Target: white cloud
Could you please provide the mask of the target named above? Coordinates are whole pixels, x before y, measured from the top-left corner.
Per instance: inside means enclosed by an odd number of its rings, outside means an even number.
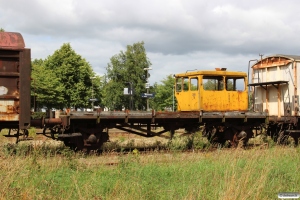
[[[265,55],[280,53],[285,54],[299,54],[300,44],[298,37],[300,27],[296,0],[279,1],[273,0],[257,1],[247,1],[229,0],[225,2],[220,0],[212,1],[184,0],[128,0],[124,1],[112,0],[89,0],[85,1],[75,0],[27,0],[25,4],[24,0],[0,0],[0,26],[8,31],[20,32],[23,36],[27,47],[32,48],[32,58],[45,58],[61,47],[63,43],[69,42],[77,53],[83,56],[93,67],[97,73],[104,74],[105,68],[111,57],[135,42],[144,41],[146,50],[149,58],[152,63],[150,82],[159,82],[168,75],[185,71],[189,69],[212,69],[216,67],[225,67],[229,69],[247,71],[248,61],[258,57],[259,52]]]

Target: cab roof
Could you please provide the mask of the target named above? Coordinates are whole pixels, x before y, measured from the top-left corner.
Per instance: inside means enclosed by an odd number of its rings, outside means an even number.
[[[240,76],[245,77],[248,75],[244,72],[232,71],[226,71],[225,67],[220,69],[218,68],[217,67],[215,71],[211,70],[206,70],[192,71],[188,71],[184,73],[175,74],[174,77],[184,77],[188,76],[205,75],[212,76],[216,75],[223,76]]]
[[[23,49],[25,46],[24,40],[21,34],[20,33],[12,32],[0,32],[0,49]]]

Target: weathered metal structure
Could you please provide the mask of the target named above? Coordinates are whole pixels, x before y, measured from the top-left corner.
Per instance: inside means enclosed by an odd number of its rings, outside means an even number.
[[[22,133],[20,131],[24,130],[26,135],[27,129],[30,125],[30,76],[31,68],[30,70],[31,62],[30,49],[25,48],[25,44],[23,38],[21,34],[17,33],[0,32],[0,129],[6,128],[13,129],[17,129],[17,136]],[[9,136],[11,136],[9,131]]]
[[[275,116],[279,117],[286,116],[297,116],[299,109],[299,98],[300,88],[297,87],[299,81],[300,75],[299,77],[297,69],[300,65],[300,56],[288,55],[272,55],[260,60],[252,66],[251,86],[253,87],[254,95],[254,111],[267,111],[270,116]]]
[[[253,135],[253,130],[265,122],[267,115],[263,112],[252,112],[248,111],[248,101],[247,74],[243,72],[236,72],[228,71],[224,68],[218,68],[214,71],[192,71],[174,75],[176,82],[175,96],[176,96],[178,104],[178,110],[182,112],[189,112],[196,111],[200,113],[200,124],[205,126],[204,132],[211,141],[214,142],[224,144],[228,139],[233,146],[237,146],[237,141],[242,139],[245,144]]]
[[[194,71],[175,75],[176,81],[176,90],[175,95],[177,99],[178,103],[178,111],[226,111],[248,111],[248,99],[247,78],[247,74],[243,72],[236,72],[228,71],[224,68],[222,69],[217,69],[214,71]]]
[[[252,66],[251,84],[248,84],[252,87],[253,95],[253,112],[263,111],[268,114],[268,134],[272,136],[279,143],[281,143],[290,136],[294,138],[296,144],[298,144],[298,139],[300,135],[299,108],[299,93],[300,87],[298,87],[299,79],[300,78],[298,70],[300,63],[300,56],[290,55],[283,55],[280,54],[276,55],[272,55],[258,61]]]

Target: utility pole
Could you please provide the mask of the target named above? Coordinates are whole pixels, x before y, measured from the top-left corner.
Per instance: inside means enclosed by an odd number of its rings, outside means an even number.
[[[94,100],[94,94],[93,83],[93,79],[97,77],[91,77],[92,89],[92,111],[94,111],[94,102],[95,98]]]
[[[172,110],[174,113],[174,91],[175,93],[174,89],[175,91],[175,86],[173,84],[172,91],[173,96],[172,100],[173,104]]]
[[[146,70],[147,75],[146,78],[147,83],[146,84],[147,94],[149,94],[149,89],[150,85],[148,81],[149,77],[149,75],[148,71],[153,69],[150,67],[146,68],[143,69]],[[149,98],[148,96],[146,100],[147,102],[147,112],[149,109]]]
[[[248,109],[250,109],[251,108],[250,103],[250,94],[251,96],[250,88],[250,84],[249,86],[250,82],[250,63],[253,61],[259,62],[258,61],[257,59],[252,59],[254,60],[249,60],[248,65],[248,76],[247,74],[248,78]],[[253,83],[253,79],[251,79],[252,81]],[[254,106],[253,104],[253,108],[254,110]],[[259,78],[258,81],[259,83]]]

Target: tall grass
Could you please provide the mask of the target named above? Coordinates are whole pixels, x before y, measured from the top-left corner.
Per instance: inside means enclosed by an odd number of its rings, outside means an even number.
[[[113,155],[105,153],[98,155],[87,155],[79,153],[75,153],[59,143],[54,144],[43,141],[39,143],[24,142],[17,144],[5,142],[0,144],[0,199],[209,199],[231,199],[277,199],[278,192],[299,192],[300,180],[299,172],[300,168],[300,148],[283,147],[271,145],[265,146],[259,146],[253,149],[220,149],[212,151],[204,138],[199,133],[186,137],[177,136],[165,144],[160,141],[155,141],[149,146],[154,146],[158,149],[165,147],[163,154],[160,150],[148,154],[144,154],[136,149],[134,140],[129,141],[131,153]],[[122,147],[117,141],[105,148],[112,149]],[[196,151],[189,153],[180,152],[187,149],[202,149],[201,153]],[[255,144],[261,141],[254,141]]]
[[[132,153],[113,156],[109,154],[104,154],[100,156],[87,156],[66,150],[56,154],[32,153],[25,155],[6,154],[3,150],[0,154],[0,199],[215,199],[276,199],[279,192],[299,192],[300,180],[299,172],[300,168],[300,148],[275,147],[274,148],[241,150],[226,150],[208,151],[200,153],[181,153],[175,152],[144,154],[137,151]]]

